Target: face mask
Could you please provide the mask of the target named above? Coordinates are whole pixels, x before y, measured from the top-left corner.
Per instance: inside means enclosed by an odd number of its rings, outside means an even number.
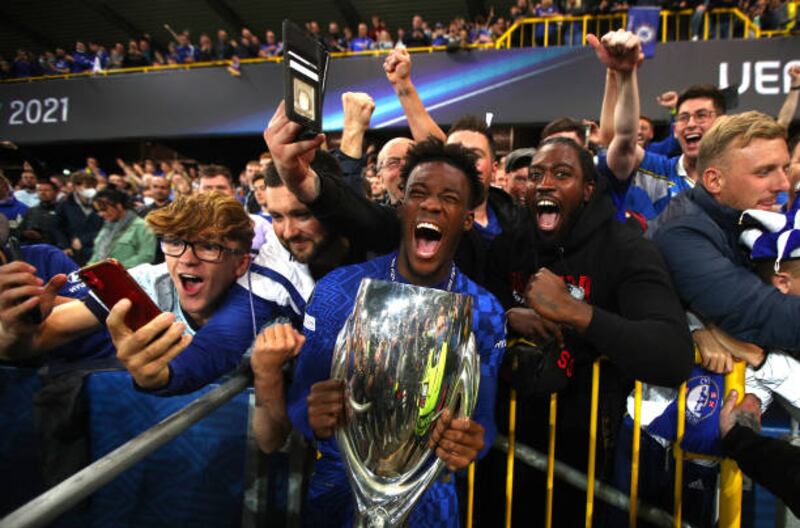
[[[88,189],[83,189],[79,192],[83,198],[87,200],[92,200],[96,194],[97,193],[96,189],[92,188],[86,188]]]
[[[155,202],[154,198],[145,196],[144,198],[143,196],[143,202],[145,206],[148,206],[154,204]]]

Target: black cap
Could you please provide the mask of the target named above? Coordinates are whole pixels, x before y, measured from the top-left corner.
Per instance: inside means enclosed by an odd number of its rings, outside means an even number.
[[[509,153],[506,157],[505,171],[508,172],[530,164],[532,159],[536,152],[536,148],[520,148]]]

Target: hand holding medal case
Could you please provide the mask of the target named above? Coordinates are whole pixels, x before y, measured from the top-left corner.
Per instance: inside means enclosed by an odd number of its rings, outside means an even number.
[[[322,131],[322,111],[329,58],[329,54],[319,41],[306,35],[298,26],[287,19],[283,21],[284,63],[284,95],[286,115],[293,121],[303,125],[304,129],[296,139],[301,140],[313,138]]]

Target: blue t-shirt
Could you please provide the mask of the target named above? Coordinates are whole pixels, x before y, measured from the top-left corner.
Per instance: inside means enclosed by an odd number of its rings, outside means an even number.
[[[682,169],[680,165],[680,156],[669,158],[665,156],[645,151],[645,155],[636,173],[630,178],[623,182],[616,179],[608,168],[605,155],[599,157],[598,168],[602,173],[610,175],[612,197],[619,210],[621,204],[621,209],[638,213],[650,220],[659,215],[666,207],[671,199],[679,193],[694,187],[694,183]]]
[[[300,354],[288,399],[288,413],[293,424],[308,438],[313,439],[314,435],[309,425],[306,399],[313,384],[330,378],[332,354],[337,336],[352,310],[363,277],[391,281],[391,261],[397,257],[397,251],[364,263],[336,269],[320,281],[307,308],[304,329],[306,342]],[[481,365],[480,389],[473,418],[485,428],[485,453],[495,438],[494,409],[498,372],[505,349],[505,313],[494,296],[470,280],[456,269],[452,291],[473,296],[473,328]],[[322,456],[316,463],[315,472],[311,479],[308,498],[304,514],[304,525],[309,526],[348,526],[353,520],[353,501],[347,479],[347,474],[334,438],[318,441],[317,446]],[[425,493],[409,516],[409,526],[459,526],[457,497],[453,478],[446,482],[436,481]]]
[[[72,54],[73,61],[72,66],[72,71],[75,73],[79,73],[88,70],[92,69],[94,64],[94,55],[90,53],[86,52],[77,52],[77,51]]]
[[[12,194],[7,200],[0,202],[0,214],[3,214],[8,219],[11,230],[17,228],[28,208],[26,205],[19,200]]]
[[[374,45],[374,41],[368,37],[357,37],[352,39],[350,45],[350,50],[355,52],[368,50],[373,49]]]
[[[665,138],[659,141],[651,141],[644,149],[655,154],[660,154],[669,157],[675,156],[681,154],[681,147],[674,135],[674,120],[670,125],[669,133]]]
[[[488,244],[494,241],[494,239],[502,233],[502,227],[498,220],[496,215],[490,205],[487,203],[487,223],[484,227],[476,221],[473,222],[473,226]]]
[[[195,61],[197,53],[193,45],[190,44],[185,46],[176,46],[176,61],[179,63],[183,63]]]

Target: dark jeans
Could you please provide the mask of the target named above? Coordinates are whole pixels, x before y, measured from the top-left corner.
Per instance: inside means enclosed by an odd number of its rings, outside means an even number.
[[[666,449],[643,430],[641,434],[639,476],[639,498],[650,505],[657,507],[671,514],[673,510],[673,499],[675,462],[672,449]],[[718,467],[705,467],[689,461],[684,462],[682,511],[684,520],[697,527],[713,527],[714,509],[714,500],[717,483]],[[632,421],[627,416],[621,425],[615,455],[613,485],[622,492],[628,494],[630,489],[630,483],[632,436]],[[628,527],[628,512],[609,507],[607,527]],[[652,525],[640,520],[637,526],[648,527]]]

